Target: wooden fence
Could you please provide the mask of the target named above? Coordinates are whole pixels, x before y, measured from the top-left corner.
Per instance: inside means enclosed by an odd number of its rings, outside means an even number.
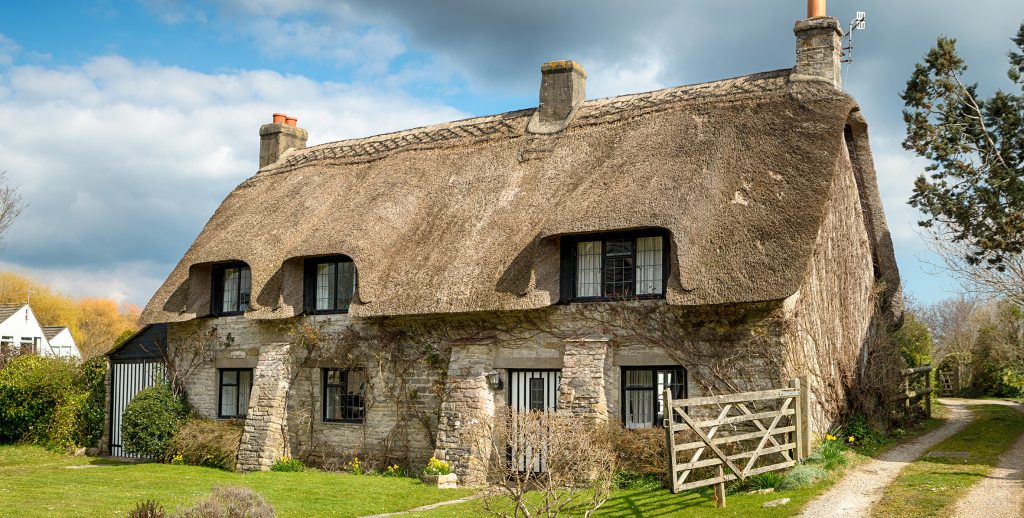
[[[931,394],[934,390],[931,384],[931,377],[932,365],[924,365],[923,366],[905,369],[900,373],[904,376],[904,388],[903,393],[896,397],[900,400],[904,400],[905,404],[908,408],[917,403],[924,402],[927,415],[931,417],[932,413],[931,406]]]
[[[787,388],[762,391],[672,400],[669,389],[664,392],[666,415],[664,426],[666,430],[671,489],[673,493],[715,484],[715,497],[720,508],[725,506],[725,482],[793,466],[809,453],[809,430],[807,394],[799,380],[794,379]],[[696,440],[680,439],[677,434],[696,436]]]

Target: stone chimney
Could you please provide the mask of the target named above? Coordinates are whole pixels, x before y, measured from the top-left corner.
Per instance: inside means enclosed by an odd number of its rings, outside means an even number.
[[[585,100],[585,84],[587,75],[582,66],[571,60],[563,60],[544,63],[541,68],[542,76],[539,107],[530,122],[528,130],[535,133],[554,133],[562,130],[567,126],[569,119],[575,108]]]
[[[306,130],[297,127],[297,119],[281,113],[274,113],[273,118],[273,123],[262,125],[259,131],[260,139],[259,168],[275,163],[288,149],[304,149],[306,145],[308,134]]]
[[[825,0],[808,0],[808,18],[796,22],[794,29],[796,37],[796,63],[790,77],[791,81],[824,81],[836,88],[841,88],[842,33],[838,19],[826,15]]]

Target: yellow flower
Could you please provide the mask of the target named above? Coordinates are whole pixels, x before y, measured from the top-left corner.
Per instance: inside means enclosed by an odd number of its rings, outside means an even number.
[[[826,441],[836,441],[837,439],[836,437],[830,434],[826,434]]]
[[[856,440],[854,436],[849,436],[848,438],[848,442],[852,443]]]

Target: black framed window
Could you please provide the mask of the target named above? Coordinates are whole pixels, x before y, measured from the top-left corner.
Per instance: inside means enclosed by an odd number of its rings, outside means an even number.
[[[661,426],[665,417],[663,392],[666,388],[670,389],[673,398],[685,398],[687,394],[687,374],[684,368],[676,366],[666,367],[627,367],[622,369],[621,383],[622,391],[622,419],[625,427],[631,429]]]
[[[668,276],[667,235],[664,231],[650,231],[646,232],[601,235],[577,236],[563,239],[562,282],[563,299],[580,301],[597,300],[614,300],[626,298],[663,298],[665,290],[665,282]]]
[[[319,258],[307,259],[305,263],[305,305],[306,313],[314,314],[335,313],[343,313],[348,311],[356,286],[356,275],[354,263],[351,259],[345,256],[333,256]]]
[[[253,369],[219,369],[219,404],[218,417],[223,418],[244,418],[247,414],[252,386]]]
[[[216,315],[235,315],[244,313],[249,308],[251,293],[251,270],[245,263],[229,263],[213,266],[212,313]]]
[[[343,422],[358,423],[363,422],[365,415],[365,393],[366,383],[364,371],[357,369],[323,369],[323,421],[328,422]]]

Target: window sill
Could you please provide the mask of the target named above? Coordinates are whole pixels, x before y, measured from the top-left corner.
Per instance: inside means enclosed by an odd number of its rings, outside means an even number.
[[[656,295],[638,295],[626,297],[582,297],[569,299],[567,302],[571,304],[576,303],[609,302],[626,302],[652,300],[665,300],[665,294],[658,294]]]
[[[328,420],[324,419],[321,421],[323,424],[336,425],[361,425],[365,423],[365,419],[361,419],[357,420],[353,419],[347,420]]]

